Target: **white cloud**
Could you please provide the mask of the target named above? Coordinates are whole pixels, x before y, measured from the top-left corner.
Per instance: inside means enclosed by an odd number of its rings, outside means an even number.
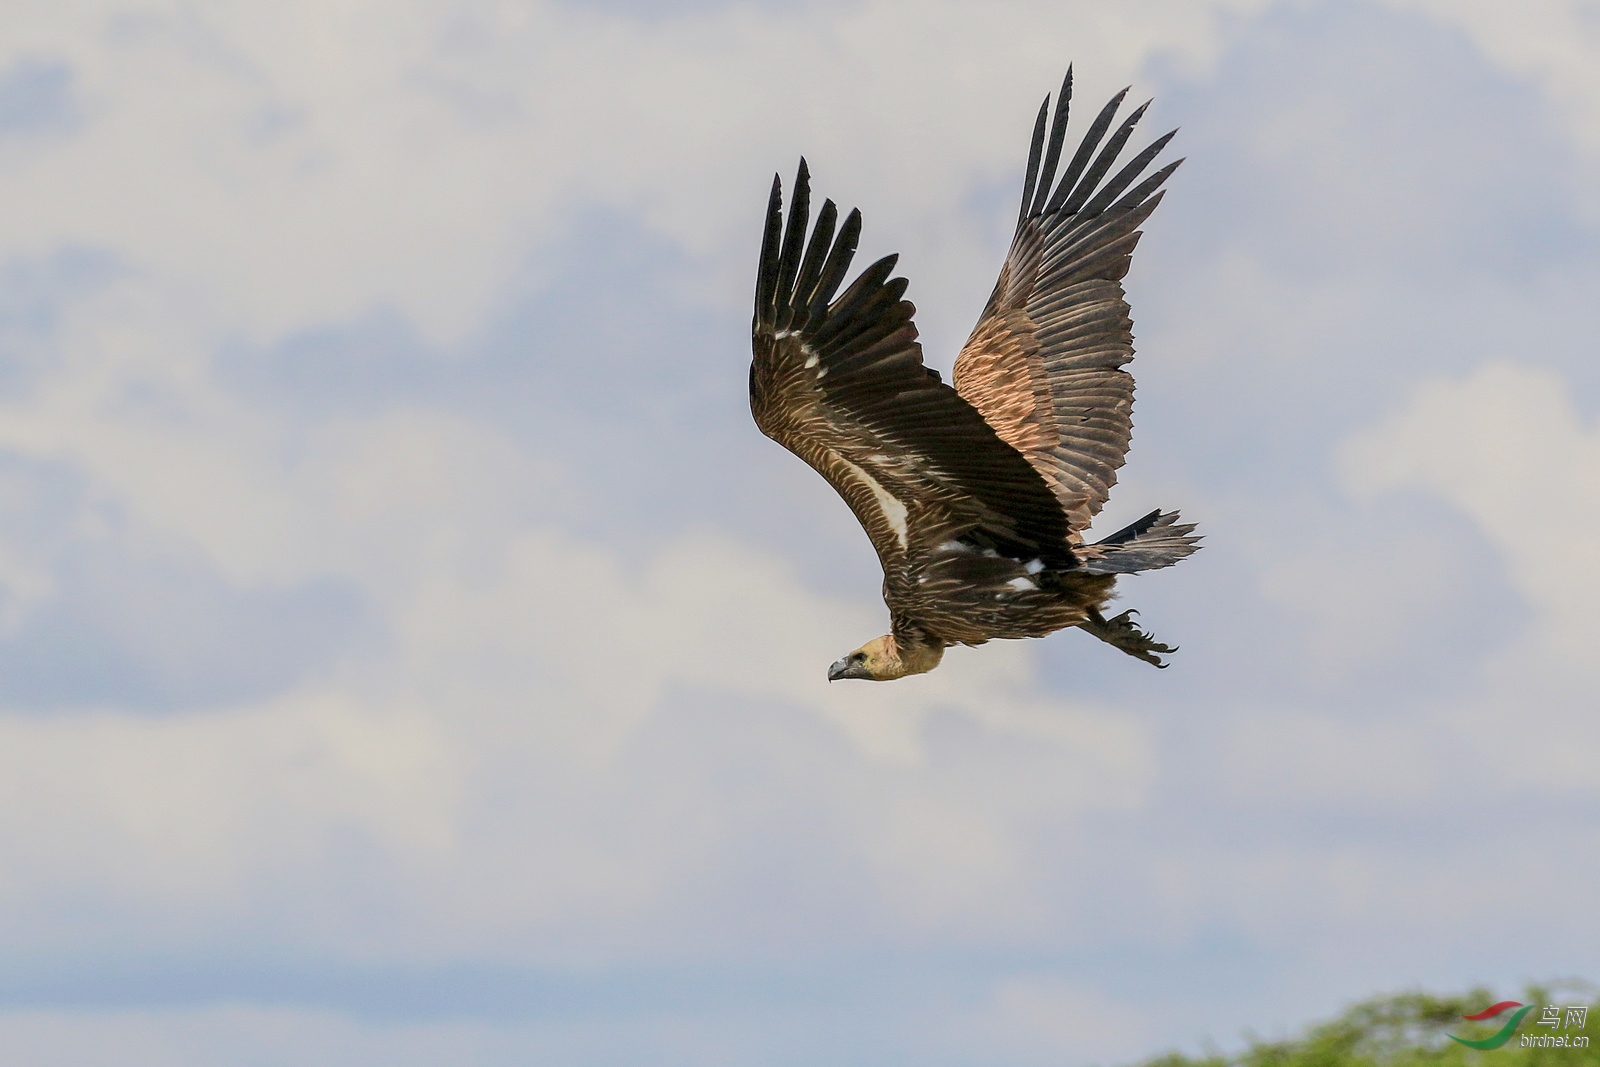
[[[1307,621],[1309,628],[1305,641],[1306,671],[1326,681],[1348,675],[1355,668],[1402,659],[1415,653],[1416,638],[1456,597],[1459,584],[1470,576],[1470,566],[1453,539],[1406,526],[1383,531],[1347,512],[1332,519],[1338,526],[1263,555],[1260,569],[1263,595],[1281,608]]]
[[[1030,823],[1068,824],[1089,811],[1138,805],[1151,769],[1140,728],[1116,715],[1052,703],[1035,692],[1025,648],[961,657],[919,684],[890,688],[829,686],[821,676],[840,646],[875,630],[874,613],[817,598],[771,561],[715,538],[670,546],[653,561],[628,562],[547,529],[515,533],[470,562],[441,563],[427,551],[461,516],[439,507],[435,528],[413,513],[421,581],[384,591],[393,647],[342,663],[337,678],[258,706],[152,719],[107,712],[0,720],[6,801],[1,821],[10,950],[23,953],[91,935],[53,902],[89,891],[113,924],[92,934],[134,949],[156,930],[177,941],[244,938],[262,920],[289,942],[337,955],[436,959],[463,952],[549,963],[580,945],[607,958],[643,937],[680,937],[678,928],[644,932],[673,893],[707,864],[738,862],[739,830],[728,819],[742,798],[697,780],[724,757],[700,720],[672,723],[672,690],[732,701],[750,715],[771,717],[773,704],[803,709],[836,743],[786,754],[789,716],[759,726],[740,754],[756,772],[809,783],[813,796],[795,798],[840,835],[829,864],[865,865],[885,919],[912,929],[953,921],[988,928],[996,895],[1025,904],[1032,884]],[[979,737],[1011,738],[1049,759],[980,759],[949,779],[962,753],[928,746],[927,717],[952,713],[974,720]],[[377,913],[364,904],[375,878],[403,873]],[[369,855],[370,872],[339,877],[351,841]],[[141,933],[117,932],[134,915]]]
[[[1562,378],[1549,370],[1495,361],[1461,379],[1425,381],[1402,410],[1347,442],[1340,455],[1342,477],[1352,492],[1365,497],[1384,492],[1417,491],[1444,501],[1479,528],[1501,554],[1509,581],[1534,610],[1531,626],[1505,641],[1497,654],[1481,667],[1484,683],[1476,698],[1451,715],[1452,728],[1475,747],[1487,772],[1518,786],[1589,793],[1595,785],[1590,769],[1600,757],[1600,730],[1592,713],[1595,643],[1600,638],[1600,568],[1595,567],[1593,530],[1600,519],[1600,427],[1585,425]],[[1506,737],[1521,733],[1536,708],[1539,731],[1525,744],[1507,746]],[[1481,626],[1504,626],[1506,621],[1488,616]],[[1559,735],[1558,744],[1536,743]]]
[[[1588,669],[1600,626],[1600,571],[1593,564],[1593,531],[1600,522],[1600,429],[1584,425],[1561,378],[1549,370],[1496,362],[1482,367],[1463,380],[1432,380],[1418,388],[1405,408],[1347,442],[1340,455],[1341,476],[1350,491],[1362,497],[1402,489],[1427,492],[1452,505],[1478,526],[1501,553],[1517,590],[1541,610],[1538,626],[1528,643],[1571,668]]]
[[[1581,0],[1550,0],[1511,8],[1490,0],[1388,0],[1393,6],[1425,12],[1430,19],[1462,30],[1485,55],[1502,68],[1535,81],[1554,105],[1554,110],[1580,148],[1593,159],[1600,159],[1600,69],[1600,27],[1591,5]],[[1591,210],[1600,205],[1590,200]]]
[[[991,5],[873,2],[828,20],[794,9],[746,9],[646,24],[550,3],[377,5],[353,2],[195,8],[170,3],[12,6],[2,21],[13,56],[58,56],[70,64],[84,120],[76,133],[13,150],[0,187],[31,209],[0,219],[0,242],[39,252],[72,242],[111,250],[132,267],[155,275],[213,328],[267,339],[308,324],[349,318],[375,306],[395,306],[434,337],[456,337],[475,328],[507,275],[586,203],[636,210],[700,255],[747,244],[770,168],[808,150],[827,188],[871,206],[872,242],[906,242],[936,277],[972,255],[973,235],[950,230],[948,203],[963,196],[976,175],[1014,174],[1032,106],[1076,56],[1092,101],[1158,51],[1201,61],[1217,52],[1219,14],[1260,3],[1016,6],[997,14]],[[972,56],[1005,54],[1036,77],[996,79]],[[874,101],[872,122],[847,114],[864,99]],[[785,42],[779,67],[769,44]]]
[[[210,367],[219,341],[242,336],[259,342],[387,306],[442,339],[474,331],[520,261],[562,232],[565,213],[583,201],[637,210],[696,254],[747,241],[746,218],[726,212],[733,189],[762,189],[759,172],[803,146],[833,156],[841,184],[879,201],[889,221],[940,218],[975,173],[1012,172],[1031,103],[1010,130],[989,121],[1024,86],[963,61],[973,43],[1014,47],[1042,74],[1025,99],[1055,85],[1069,28],[1090,85],[1125,79],[1157,48],[1202,58],[1215,48],[1216,7],[986,9],[865,4],[830,24],[790,11],[732,10],[647,26],[551,4],[342,4],[258,8],[147,4],[11,10],[12,55],[58,57],[71,68],[77,127],[8,148],[0,189],[31,208],[0,220],[0,240],[18,256],[79,244],[112,252],[123,274],[62,309],[56,358],[6,411],[0,442],[17,456],[66,465],[86,482],[76,536],[147,541],[187,553],[242,590],[334,577],[353,583],[377,613],[384,638],[346,653],[331,672],[266,701],[164,719],[124,718],[113,705],[62,718],[7,718],[8,788],[28,818],[5,826],[12,914],[33,916],[7,936],[37,946],[66,934],[48,903],[68,886],[90,884],[108,909],[204,940],[260,908],[308,909],[298,940],[427,952],[466,942],[485,952],[518,940],[515,931],[649,912],[727,836],[720,800],[672,768],[654,768],[696,830],[662,840],[651,797],[616,800],[630,744],[684,692],[799,709],[832,725],[854,769],[832,782],[820,765],[818,799],[892,908],[914,926],[987,911],[993,893],[1027,896],[1030,836],[1018,819],[1137,804],[1151,765],[1141,729],[1109,713],[1063,707],[1038,693],[1027,649],[994,649],[897,688],[826,687],[824,665],[883,626],[875,614],[817,597],[771,560],[711,533],[633,560],[562,531],[564,462],[526,455],[494,429],[419,405],[300,426],[251,405],[217,383]],[[275,896],[283,884],[321,885],[347,834],[420,877],[402,938],[380,920],[346,926],[355,902]],[[930,774],[929,721],[954,711],[987,737],[1020,739],[1060,761],[1008,780],[998,764],[956,784]],[[51,562],[8,552],[5,576],[13,616],[50,594]],[[782,38],[792,69],[817,71],[815,92],[773,72],[766,42]],[[841,120],[842,103],[875,98],[879,121]]]

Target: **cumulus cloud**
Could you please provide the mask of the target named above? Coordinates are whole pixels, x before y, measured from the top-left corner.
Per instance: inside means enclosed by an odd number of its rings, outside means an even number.
[[[1600,572],[1589,563],[1593,539],[1584,531],[1600,517],[1600,431],[1579,416],[1570,391],[1560,376],[1544,369],[1494,361],[1462,379],[1423,382],[1403,409],[1349,441],[1340,456],[1343,476],[1351,491],[1364,496],[1399,490],[1428,495],[1447,503],[1459,518],[1475,525],[1497,550],[1510,581],[1531,610],[1530,625],[1516,634],[1487,666],[1492,687],[1466,723],[1487,751],[1526,714],[1525,701],[1539,701],[1544,722],[1564,736],[1559,749],[1519,751],[1507,761],[1506,772],[1518,780],[1588,790],[1592,784],[1580,770],[1600,754],[1600,735],[1588,705],[1595,671],[1592,650],[1600,632]]]
[[[1366,496],[1399,488],[1427,492],[1445,501],[1477,525],[1503,555],[1517,589],[1539,608],[1540,627],[1530,640],[1578,668],[1592,665],[1587,653],[1600,633],[1600,572],[1584,564],[1593,544],[1585,531],[1600,519],[1600,430],[1584,424],[1561,377],[1547,370],[1496,362],[1480,368],[1462,381],[1428,381],[1417,389],[1408,407],[1348,443],[1340,457],[1343,478],[1353,492]]]
[[[1432,18],[1465,31],[1476,46],[1502,67],[1534,80],[1548,96],[1556,112],[1593,162],[1600,157],[1600,85],[1596,83],[1595,62],[1600,53],[1600,31],[1590,10],[1579,0],[1553,0],[1516,13],[1486,0],[1452,3],[1439,0],[1393,0],[1393,6],[1426,12]]]

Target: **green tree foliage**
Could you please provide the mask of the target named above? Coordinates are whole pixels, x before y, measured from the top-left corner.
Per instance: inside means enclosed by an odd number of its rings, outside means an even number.
[[[1548,986],[1530,986],[1518,997],[1504,997],[1481,988],[1448,997],[1418,992],[1376,997],[1353,1005],[1335,1019],[1311,1026],[1303,1035],[1269,1042],[1252,1036],[1246,1049],[1235,1056],[1211,1055],[1191,1058],[1175,1052],[1146,1061],[1141,1067],[1600,1067],[1600,1000],[1588,983],[1567,982]],[[1534,1006],[1502,1048],[1482,1052],[1449,1040],[1450,1035],[1471,1040],[1490,1038],[1512,1018],[1509,1011],[1481,1023],[1462,1019],[1506,998]],[[1528,1047],[1523,1041],[1544,1036],[1587,1037],[1589,1047]],[[1567,1006],[1588,1006],[1585,1026],[1566,1025]],[[1538,1025],[1547,1005],[1561,1008],[1562,1027]]]

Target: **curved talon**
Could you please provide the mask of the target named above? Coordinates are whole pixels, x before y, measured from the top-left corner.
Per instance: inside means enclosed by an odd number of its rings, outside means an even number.
[[[1152,635],[1142,630],[1130,617],[1138,613],[1136,609],[1129,609],[1107,620],[1094,610],[1086,620],[1077,625],[1098,638],[1134,657],[1151,664],[1159,669],[1164,669],[1170,665],[1160,660],[1160,655],[1169,655],[1177,651],[1177,646],[1169,646],[1155,640]]]

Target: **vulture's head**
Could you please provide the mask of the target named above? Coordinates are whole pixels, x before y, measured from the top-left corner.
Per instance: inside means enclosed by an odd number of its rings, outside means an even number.
[[[855,679],[886,681],[929,671],[938,665],[942,657],[943,647],[939,645],[911,644],[902,649],[893,635],[885,635],[871,641],[833,663],[828,672],[828,680]]]

